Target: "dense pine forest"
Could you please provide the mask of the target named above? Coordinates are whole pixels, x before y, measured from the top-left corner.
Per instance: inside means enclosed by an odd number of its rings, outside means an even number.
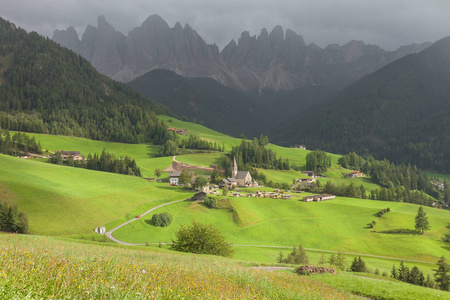
[[[148,99],[124,85],[99,74],[85,59],[45,38],[35,33],[27,33],[10,22],[0,19],[0,126],[4,129],[53,134],[71,135],[93,139],[132,143],[151,142],[162,144],[170,138],[165,124],[157,118],[156,114],[169,114],[169,109]]]
[[[366,157],[373,156],[377,159],[388,159],[396,163],[414,164],[420,169],[434,169],[445,173],[450,173],[450,120],[450,60],[448,54],[450,50],[450,38],[444,38],[420,53],[407,56],[398,60],[353,84],[328,101],[314,107],[287,122],[282,128],[277,128],[272,139],[277,143],[285,145],[303,143],[309,148],[319,148],[329,152],[344,154],[353,151]]]

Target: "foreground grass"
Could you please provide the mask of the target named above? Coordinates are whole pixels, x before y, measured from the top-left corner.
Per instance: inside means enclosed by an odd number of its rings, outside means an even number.
[[[245,268],[233,260],[209,256],[201,256],[143,249],[130,249],[119,247],[107,247],[91,243],[86,244],[35,236],[25,236],[0,234],[0,298],[5,299],[42,298],[61,299],[65,298],[80,299],[213,299],[357,299],[348,292],[342,292],[309,278],[282,272],[267,272]]]
[[[341,273],[338,277],[330,274],[312,275],[313,279],[327,284],[342,291],[346,291],[373,299],[396,299],[400,300],[421,299],[426,299],[430,300],[435,299],[450,299],[450,293],[443,291],[417,286],[400,282],[399,281],[386,279],[380,276],[364,277],[364,273],[360,275],[348,273]]]

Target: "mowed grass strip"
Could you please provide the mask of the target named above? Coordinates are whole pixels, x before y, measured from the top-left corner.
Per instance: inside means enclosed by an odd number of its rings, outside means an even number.
[[[15,198],[20,210],[27,213],[30,225],[30,231],[35,234],[58,235],[67,235],[91,233],[96,227],[126,216],[131,219],[130,212],[142,213],[147,209],[162,203],[182,199],[189,197],[191,193],[169,188],[167,183],[150,182],[137,177],[42,163],[8,156],[0,155],[1,176],[0,182]]]
[[[309,278],[281,272],[265,272],[244,267],[232,260],[219,257],[195,255],[143,248],[135,249],[120,247],[112,247],[91,243],[79,243],[50,238],[0,234],[0,298],[5,299],[22,299],[26,298],[39,299],[47,298],[56,299],[70,298],[83,299],[87,298],[100,299],[358,299],[349,292],[342,292]]]

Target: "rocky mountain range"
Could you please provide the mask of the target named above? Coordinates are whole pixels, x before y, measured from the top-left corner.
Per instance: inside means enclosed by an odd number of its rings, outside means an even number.
[[[394,51],[386,51],[375,45],[366,45],[360,41],[352,41],[342,46],[335,44],[330,45],[323,49],[313,43],[307,45],[302,36],[289,29],[285,31],[281,26],[276,26],[270,33],[264,28],[258,36],[251,36],[249,32],[243,32],[237,43],[233,39],[221,52],[216,45],[207,45],[199,34],[188,25],[183,26],[178,22],[171,28],[159,15],[152,15],[139,27],[132,30],[126,35],[114,29],[103,16],[99,16],[97,27],[88,25],[80,40],[74,27],[54,31],[53,40],[86,58],[100,72],[118,81],[128,82],[152,70],[165,68],[185,77],[209,77],[227,86],[245,91],[290,90],[305,86],[317,85],[343,87],[405,55],[419,52],[431,44],[427,43],[403,46]]]

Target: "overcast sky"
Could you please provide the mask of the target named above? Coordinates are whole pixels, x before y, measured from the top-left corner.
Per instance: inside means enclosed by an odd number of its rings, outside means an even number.
[[[406,44],[434,41],[450,35],[450,0],[315,0],[311,1],[301,0],[225,0],[221,1],[209,0],[28,0],[0,0],[0,16],[29,31],[36,31],[51,38],[55,29],[65,29],[69,26],[74,26],[80,38],[88,24],[97,26],[97,17],[102,14],[114,28],[127,35],[130,30],[140,25],[149,15],[158,14],[172,27],[179,21],[183,26],[187,23],[200,34],[208,44],[216,43],[221,49],[232,39],[237,41],[242,31],[249,31],[251,35],[258,35],[263,27],[270,31],[277,25],[281,25],[285,29],[291,29],[303,36],[307,44],[313,42],[322,47],[332,43],[344,44],[352,40],[361,40],[368,44],[376,44],[387,50],[391,50]]]

